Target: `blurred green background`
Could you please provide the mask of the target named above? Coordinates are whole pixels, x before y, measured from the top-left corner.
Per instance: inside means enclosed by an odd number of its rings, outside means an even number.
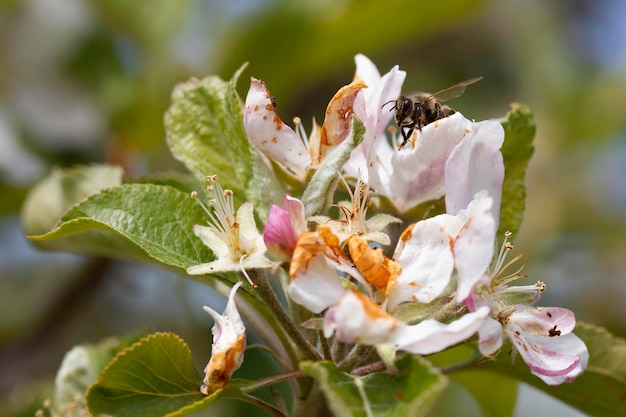
[[[408,73],[404,91],[435,91],[476,75],[485,76],[453,105],[472,119],[503,118],[510,102],[520,101],[534,110],[538,131],[535,155],[530,164],[528,179],[528,207],[520,235],[515,237],[516,250],[524,253],[530,281],[543,280],[549,286],[539,305],[570,307],[580,320],[596,323],[626,337],[626,130],[626,7],[624,0],[567,1],[519,0],[490,1],[472,0],[305,1],[269,0],[154,0],[150,2],[121,0],[6,0],[0,3],[0,296],[0,415],[29,417],[51,391],[53,377],[65,352],[77,343],[90,342],[143,327],[179,333],[190,345],[200,369],[209,357],[212,322],[200,307],[222,303],[213,293],[194,282],[148,266],[67,254],[38,252],[28,245],[20,228],[19,210],[29,188],[55,167],[94,162],[123,165],[129,178],[152,172],[182,169],[166,149],[162,119],[175,83],[215,73],[227,79],[244,62],[250,63],[238,85],[243,98],[251,75],[264,80],[280,103],[279,112],[286,122],[295,116],[322,120],[326,104],[337,89],[351,80],[354,72],[353,56],[360,52],[369,56],[383,73],[396,64]],[[524,387],[514,416],[575,415],[572,411],[540,398]],[[240,376],[254,377],[271,372],[261,353],[251,353]],[[466,393],[451,391],[463,405],[464,416],[478,415]],[[235,413],[236,404],[224,403],[217,414]]]

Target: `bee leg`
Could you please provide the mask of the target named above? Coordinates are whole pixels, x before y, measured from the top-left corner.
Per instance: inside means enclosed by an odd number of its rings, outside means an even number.
[[[415,127],[415,122],[414,122],[404,126],[400,129],[403,137],[403,142],[400,144],[398,149],[400,149],[408,142],[412,135],[414,131]]]
[[[445,118],[447,116],[439,103],[436,103],[435,106],[435,120],[437,120]]]

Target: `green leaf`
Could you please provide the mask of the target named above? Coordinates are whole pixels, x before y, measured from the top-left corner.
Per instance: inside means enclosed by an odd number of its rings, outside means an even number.
[[[56,169],[47,177],[33,187],[25,201],[22,210],[22,223],[26,234],[35,235],[46,233],[55,226],[63,214],[73,205],[103,189],[120,185],[122,181],[123,170],[118,167],[102,165],[93,165],[91,166],[81,166],[69,169]]]
[[[398,372],[394,377],[386,372],[375,373],[362,377],[356,377],[342,372],[330,362],[305,362],[301,364],[301,368],[315,379],[321,386],[330,408],[336,416],[360,417],[381,416],[424,416],[432,403],[447,384],[447,378],[420,357],[407,356],[397,362]]]
[[[362,122],[354,116],[352,131],[351,135],[341,143],[325,158],[320,166],[311,179],[303,195],[302,200],[306,211],[305,216],[306,218],[323,213],[333,201],[334,191],[336,187],[339,173],[345,163],[349,158],[352,150],[362,142],[365,128]]]
[[[170,186],[184,192],[189,195],[194,191],[199,192],[205,187],[191,174],[183,174],[179,172],[159,172],[159,173],[147,175],[136,179],[134,182],[139,183]]]
[[[199,407],[199,402],[202,407],[207,406],[219,397],[219,392],[206,398],[199,390],[202,383],[202,377],[194,367],[190,350],[182,339],[171,333],[156,333],[142,339],[116,356],[102,372],[95,383],[87,391],[87,404],[92,415],[106,414],[120,417],[129,416],[184,415],[179,412],[184,408],[193,411]]]
[[[236,82],[243,66],[228,83],[215,76],[206,77],[202,80],[194,79],[176,86],[172,95],[172,103],[165,115],[165,122],[167,142],[172,154],[179,160],[203,183],[206,176],[217,174],[223,188],[233,190],[238,203],[249,198],[261,212],[263,219],[270,202],[277,203],[281,202],[284,189],[260,156],[251,146],[244,129],[242,103],[236,92]]]
[[[223,130],[219,119],[225,115],[223,105],[228,83],[215,76],[210,76],[202,80],[192,79],[175,87],[172,94],[172,103],[165,115],[166,139],[173,156],[180,161],[201,181],[208,175],[218,174],[225,187],[238,191],[242,190],[225,183],[230,178],[235,179],[235,171],[229,141],[234,140]]]
[[[211,251],[193,234],[193,225],[206,223],[206,215],[200,206],[185,193],[171,187],[147,184],[128,184],[105,190],[91,196],[69,210],[62,218],[57,227],[47,233],[28,237],[42,247],[144,261],[155,261],[170,266],[183,269],[212,259]]]
[[[518,357],[516,362],[518,366],[515,370],[508,355],[501,353],[496,361],[485,362],[478,367],[496,371],[515,378],[535,387],[582,411],[594,416],[611,416],[626,415],[626,402],[623,397],[626,392],[626,340],[615,336],[600,327],[582,323],[577,323],[575,333],[586,343],[590,353],[590,357],[588,366],[584,373],[571,383],[552,387],[545,384],[538,378],[531,374],[527,366]]]
[[[76,403],[76,396],[83,398],[89,386],[96,380],[99,373],[115,355],[118,352],[138,340],[140,336],[146,335],[144,331],[132,333],[122,338],[115,337],[106,339],[96,344],[85,344],[76,346],[66,353],[55,379],[55,409],[62,415],[68,414],[68,405]]]
[[[526,190],[525,183],[525,174],[528,163],[534,151],[533,141],[536,130],[531,111],[526,107],[520,104],[514,104],[506,119],[502,124],[505,131],[505,139],[502,149],[505,168],[505,177],[502,192],[500,223],[497,236],[500,240],[506,231],[510,231],[515,236],[522,222],[525,209]]]
[[[516,381],[498,374],[486,372],[471,371],[456,373],[450,376],[452,380],[461,384],[477,401],[482,409],[484,417],[506,417],[512,415],[515,407],[518,389],[518,384]]]

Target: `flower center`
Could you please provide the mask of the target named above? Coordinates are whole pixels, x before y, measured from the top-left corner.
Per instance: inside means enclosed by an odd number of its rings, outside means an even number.
[[[340,205],[339,208],[343,213],[346,219],[348,231],[349,234],[363,233],[367,233],[366,220],[366,215],[368,207],[368,201],[369,185],[360,178],[358,178],[354,191],[351,188],[342,175],[340,178],[351,199],[351,207]]]
[[[542,293],[546,290],[546,284],[538,280],[535,284],[520,286],[510,286],[511,283],[519,279],[528,278],[527,274],[521,273],[526,265],[522,265],[511,272],[507,272],[515,263],[523,258],[523,254],[518,254],[512,259],[507,261],[508,253],[515,248],[509,240],[512,234],[506,231],[504,241],[489,273],[490,283],[488,287],[484,287],[478,291],[479,295],[490,302],[493,307],[495,316],[501,321],[507,318],[511,313],[515,311],[515,304],[521,303],[526,304],[534,302],[538,297]]]
[[[224,190],[217,180],[217,175],[205,177],[210,184],[207,187],[207,192],[211,196],[208,201],[213,210],[209,210],[206,206],[199,201],[198,202],[209,217],[209,225],[213,230],[218,238],[223,241],[228,248],[232,261],[237,261],[249,254],[252,248],[252,243],[242,235],[240,233],[240,226],[237,220],[237,213],[234,208],[233,191],[228,189]],[[192,193],[193,198],[197,198],[197,192]]]

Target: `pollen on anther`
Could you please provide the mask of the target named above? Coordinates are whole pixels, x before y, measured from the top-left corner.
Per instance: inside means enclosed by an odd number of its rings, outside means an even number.
[[[545,292],[547,285],[542,281],[537,281],[537,283],[535,284],[538,288],[538,291],[541,293]]]
[[[196,199],[198,195],[199,194],[195,191],[192,191],[190,194],[190,195],[192,199]]]

